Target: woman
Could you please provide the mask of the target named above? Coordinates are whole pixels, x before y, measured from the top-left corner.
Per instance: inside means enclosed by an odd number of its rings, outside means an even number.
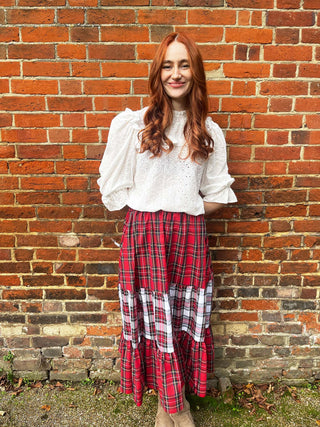
[[[149,107],[134,112],[128,109],[115,117],[111,124],[107,146],[100,168],[99,184],[103,202],[108,210],[116,210],[128,205],[129,209],[126,217],[121,244],[119,271],[119,291],[123,328],[119,350],[121,355],[121,391],[134,394],[135,403],[140,406],[145,387],[158,390],[159,402],[155,425],[159,427],[180,426],[186,427],[195,426],[184,393],[185,387],[200,396],[205,396],[207,373],[213,371],[213,343],[210,320],[213,277],[203,214],[211,214],[225,204],[237,200],[230,186],[234,180],[228,174],[225,139],[221,130],[207,115],[208,107],[205,73],[200,53],[196,45],[185,33],[171,33],[161,42],[151,67],[149,82],[151,96]]]

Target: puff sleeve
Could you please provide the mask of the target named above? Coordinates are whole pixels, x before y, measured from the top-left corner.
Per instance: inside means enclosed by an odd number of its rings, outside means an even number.
[[[203,200],[207,202],[213,202],[226,204],[236,202],[237,199],[233,191],[230,187],[234,180],[228,173],[226,143],[222,130],[211,118],[208,118],[206,123],[207,129],[211,136],[214,142],[214,149],[206,163],[202,177],[200,188],[200,190],[203,195]]]
[[[136,113],[127,108],[125,111],[119,114],[112,120],[109,132],[108,141],[99,169],[100,177],[97,181],[102,195],[102,201],[108,210],[112,211],[122,209],[127,203],[129,190],[133,185],[138,142],[139,120]]]

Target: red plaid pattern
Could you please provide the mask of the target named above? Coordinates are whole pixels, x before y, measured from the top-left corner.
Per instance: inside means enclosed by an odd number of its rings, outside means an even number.
[[[212,272],[204,219],[203,215],[193,216],[185,213],[165,212],[140,212],[129,209],[126,219],[121,245],[120,259],[119,290],[123,327],[119,350],[121,354],[121,392],[133,393],[136,404],[141,406],[144,387],[158,389],[162,404],[167,412],[173,413],[183,409],[182,395],[181,391],[184,384],[200,396],[205,396],[207,372],[212,372],[214,354],[210,320],[212,292]]]

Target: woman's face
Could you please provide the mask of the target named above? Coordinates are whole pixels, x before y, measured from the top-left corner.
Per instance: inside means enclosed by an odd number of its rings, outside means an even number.
[[[176,110],[184,110],[186,105],[187,96],[192,88],[192,75],[190,67],[190,59],[185,45],[177,41],[173,41],[168,47],[163,61],[161,73],[161,80],[165,91],[172,101],[173,107]]]

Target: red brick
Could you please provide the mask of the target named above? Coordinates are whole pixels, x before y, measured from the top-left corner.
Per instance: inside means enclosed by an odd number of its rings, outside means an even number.
[[[48,204],[59,204],[60,202],[59,194],[57,193],[39,192],[28,192],[24,193],[18,193],[16,196],[17,203],[23,205],[27,205]]]
[[[236,145],[259,145],[264,144],[264,132],[260,131],[228,131],[227,134],[227,140],[229,144]]]
[[[36,42],[40,41],[44,43],[44,42],[48,42],[52,43],[57,42],[68,42],[69,38],[68,28],[62,27],[61,26],[57,27],[41,27],[35,26],[37,27],[26,27],[21,29],[21,41],[26,42]]]
[[[94,59],[117,60],[135,60],[135,46],[126,44],[127,45],[93,45],[88,45],[88,53],[89,59]],[[139,49],[141,45],[138,45],[138,49]],[[84,48],[85,50],[85,46],[81,46]]]
[[[97,63],[81,62],[77,62],[72,64],[72,76],[75,77],[100,77],[100,65]]]
[[[244,96],[248,96],[255,95],[256,91],[256,83],[252,81],[234,81],[233,84],[232,89],[232,93],[233,95]]]
[[[295,28],[278,28],[280,29],[276,29],[276,35],[275,40],[277,44],[298,44],[299,42],[299,29]]]
[[[317,271],[317,264],[315,261],[314,263],[308,262],[310,263],[304,262],[283,262],[281,265],[281,273],[285,274],[288,273],[302,274],[306,273],[315,272]]]
[[[296,177],[296,187],[320,187],[320,177],[317,177],[312,176],[308,177]]]
[[[83,24],[85,18],[84,9],[78,9],[72,8],[74,9],[59,9],[58,12],[58,22],[64,24]]]
[[[249,147],[230,147],[229,152],[229,159],[232,160],[250,160],[251,156],[251,148]]]
[[[16,62],[11,62],[7,61],[5,62],[0,62],[0,76],[3,77],[14,76],[18,76],[20,75],[19,68],[19,64]]]
[[[23,80],[17,79],[11,81],[12,87],[12,93],[27,94],[41,94],[45,95],[54,94],[58,94],[58,82],[53,80],[43,80],[39,79],[35,80],[29,79],[28,80],[24,79]]]
[[[8,127],[12,126],[12,115],[3,113],[0,113],[0,127]]]
[[[302,115],[274,115],[276,114],[261,115],[257,114],[255,118],[255,124],[254,122],[256,128],[281,129],[290,129],[301,128],[302,124]]]
[[[0,217],[3,218],[11,219],[18,218],[33,218],[35,215],[35,209],[30,207],[31,208],[19,207],[11,207],[7,206],[9,207],[0,207]]]
[[[57,47],[57,54],[59,58],[70,59],[85,59],[86,57],[86,45],[72,44],[63,45],[65,44],[59,44]]]
[[[43,233],[47,232],[48,233],[55,233],[53,232],[62,233],[67,233],[72,231],[72,222],[70,221],[47,221],[41,220],[39,221],[30,221],[29,226],[30,232]]]
[[[279,310],[279,305],[278,301],[262,300],[242,300],[242,302],[241,307],[246,310],[251,310],[255,311],[264,310]]]
[[[296,76],[296,68],[297,68],[296,64],[274,64],[273,75],[274,77],[283,78],[292,78]]]
[[[2,294],[2,298],[6,300],[17,300],[22,299],[20,300],[33,299],[42,299],[43,294],[43,290],[41,289],[23,289],[25,290],[19,289],[21,290],[3,290]]]
[[[126,107],[131,109],[136,110],[140,108],[140,98],[132,96],[115,97],[109,96],[100,96],[94,99],[95,111],[123,111]]]
[[[16,9],[8,9],[6,16],[8,24],[16,24],[14,25],[21,24],[25,25],[28,24],[51,24],[54,22],[54,18],[55,14],[53,9],[26,9],[18,8]]]
[[[106,95],[104,94],[110,95],[115,94],[119,95],[120,94],[128,94],[130,91],[130,82],[122,80],[120,81],[113,81],[115,80],[109,81],[94,80],[90,81],[86,81],[84,84],[84,93],[88,95],[97,94]]]
[[[299,236],[283,236],[281,237],[264,237],[264,246],[267,247],[281,247],[279,248],[286,247],[300,247],[301,241],[301,237]]]
[[[69,0],[69,4],[70,6],[79,7],[94,7],[98,6],[98,0]],[[116,3],[117,0],[116,0],[112,3]]]
[[[72,111],[74,112],[79,111],[92,110],[92,100],[87,97],[48,97],[48,106],[51,111]]]
[[[12,174],[23,175],[35,174],[52,173],[54,172],[54,166],[53,162],[45,161],[23,161],[19,162],[11,162],[9,166],[10,171]]]
[[[256,250],[250,249],[252,250],[246,250],[242,252],[242,256],[241,260],[244,261],[261,261],[262,259],[262,253],[260,250]]]
[[[297,232],[312,232],[317,231],[319,230],[320,222],[319,220],[311,220],[305,219],[303,220],[295,220],[294,223],[294,230]]]
[[[18,178],[9,176],[11,177],[4,176],[6,177],[0,177],[0,190],[6,190],[6,191],[19,188]]]
[[[315,28],[308,28],[302,30],[302,34],[301,41],[304,43],[317,44],[320,36],[320,30]]]
[[[267,111],[268,100],[263,98],[253,98],[222,98],[222,104],[221,111],[244,112],[263,112]]]
[[[188,27],[188,35],[194,39],[197,43],[218,42],[222,41],[223,37],[223,28],[221,27],[215,27],[211,28],[205,27],[190,27],[192,26]],[[184,27],[175,27],[175,31],[179,32],[183,32],[187,29]]]
[[[316,146],[314,147],[309,146],[304,148],[304,159],[307,160],[320,160],[320,152],[319,147]]]
[[[230,127],[232,128],[251,129],[252,125],[251,124],[251,120],[252,118],[250,114],[240,114],[242,115],[236,114],[232,114],[230,118]],[[223,120],[220,121],[222,127],[226,127],[228,123],[225,123],[224,126],[223,125]]]
[[[149,35],[148,28],[143,26],[138,27],[136,26],[126,26],[124,31],[122,27],[113,26],[101,27],[101,42],[123,42],[127,43],[134,42],[134,43],[141,42],[149,42]]]
[[[3,27],[1,28],[0,29],[0,42],[7,43],[14,42],[18,42],[19,40],[19,29],[14,27]]]
[[[299,76],[302,77],[308,77],[319,78],[320,74],[320,66],[317,64],[304,64],[299,66]]]
[[[296,205],[294,206],[269,206],[266,208],[265,215],[267,217],[275,218],[278,217],[285,217],[290,218],[288,217],[306,216],[306,206],[304,205]]]
[[[63,155],[64,159],[85,159],[86,157],[85,150],[85,146],[83,145],[78,145],[72,144],[74,145],[68,145],[63,147]]]
[[[264,29],[258,28],[260,29],[250,28],[226,28],[226,32],[225,37],[227,43],[233,42],[246,43],[257,43],[264,44],[272,42],[273,34],[273,29]]]
[[[14,146],[10,146],[6,145],[4,146],[0,146],[0,158],[15,158],[15,153]],[[5,135],[5,132],[2,132],[2,138],[5,142],[6,139],[4,135]]]
[[[175,4],[175,0],[151,0],[152,7],[153,6],[174,6]]]
[[[293,161],[289,163],[289,166],[288,173],[293,174],[309,175],[310,174],[318,174],[319,172],[320,166],[320,162],[310,161]]]
[[[141,63],[124,62],[116,63],[109,62],[102,64],[102,76],[105,77],[144,77],[148,75],[148,68],[147,64]]]
[[[49,127],[59,127],[60,123],[60,119],[59,115],[47,113],[48,114],[15,114],[15,126],[20,127],[46,128]],[[43,139],[46,140],[46,138]]]
[[[64,182],[62,177],[24,177],[22,178],[21,179],[21,189],[35,190],[39,190],[45,188],[46,188],[47,191],[52,190],[59,190],[64,189]]]
[[[54,59],[55,55],[54,45],[32,44],[29,45],[25,43],[22,45],[8,45],[8,58],[11,59],[36,59],[34,58],[41,59]]]
[[[308,115],[306,118],[308,128],[316,129],[320,129],[320,118],[319,114],[315,115]]]
[[[157,24],[166,25],[170,24],[177,25],[186,23],[186,10],[172,10],[168,9],[164,10],[154,9],[142,9],[138,11],[138,22],[141,24]]]
[[[126,6],[149,6],[149,0],[126,0]],[[123,0],[100,0],[101,2],[101,6],[123,6]]]
[[[270,112],[290,112],[292,109],[292,105],[293,101],[292,98],[286,98],[283,97],[279,98],[271,98],[270,108]],[[284,133],[283,131],[282,133],[284,137],[284,134],[288,135],[288,132]],[[268,132],[268,137],[269,137],[272,132]],[[268,138],[268,142],[269,144],[271,139]],[[282,143],[280,140],[280,144]]]
[[[287,62],[296,61],[312,61],[312,46],[264,46],[264,61],[283,61]]]
[[[287,190],[283,190],[275,191],[275,190],[271,192],[265,192],[265,201],[268,203],[301,203],[306,201],[307,195],[306,191],[292,190],[293,191]]]
[[[277,8],[280,9],[299,9],[300,7],[300,0],[277,0]]]
[[[211,45],[200,45],[199,48],[201,52],[202,56],[204,60],[214,60],[218,61],[229,60],[233,60],[233,46],[232,46],[228,44],[225,45],[221,44],[217,44],[213,46]]]
[[[20,143],[42,143],[47,141],[46,131],[42,129],[10,129],[2,131],[2,136],[3,140],[9,143],[15,142]]]
[[[235,25],[236,21],[236,11],[232,10],[221,9],[217,12],[216,10],[204,9],[190,9],[188,12],[188,20],[189,24],[197,25],[201,22],[202,25]]]
[[[252,9],[250,8],[265,9],[272,9],[273,7],[273,1],[271,0],[227,0],[227,5],[228,7],[241,8]]]
[[[279,260],[284,261],[282,260],[287,260],[288,256],[287,251],[283,249],[271,249],[273,250],[269,250],[265,251],[264,259],[267,260],[271,260],[276,261],[274,260]]]
[[[257,274],[277,274],[278,272],[278,263],[273,263],[269,262],[269,263],[265,262],[257,263],[243,262],[238,264],[240,274],[241,273],[248,274],[252,273]]]
[[[227,224],[227,227],[228,233],[232,233],[239,232],[243,231],[244,229],[247,230],[247,233],[263,233],[268,232],[269,228],[268,223],[266,222],[247,222],[243,221],[241,222],[232,222]]]
[[[87,126],[90,127],[96,128],[99,127],[109,127],[112,119],[114,115],[99,113],[101,114],[87,114],[86,119],[87,117]]]
[[[231,174],[238,175],[251,175],[262,174],[263,168],[263,163],[257,162],[230,162],[229,165],[229,169]]]
[[[271,82],[261,82],[261,88],[260,93],[264,95],[306,95],[308,92],[308,82],[291,82],[273,81]]]
[[[61,77],[65,77],[70,76],[69,64],[65,63],[55,62],[25,62],[23,65],[23,76],[44,76]]]
[[[135,22],[135,11],[132,9],[89,9],[87,12],[87,23],[96,25],[97,24],[125,24],[125,23],[129,24]]]
[[[267,26],[284,27],[300,27],[313,26],[315,23],[315,15],[313,12],[305,11],[294,12],[282,11],[267,11]]]
[[[270,64],[262,64],[244,63],[246,64],[238,63],[226,63],[223,68],[225,77],[240,78],[249,78],[268,77],[270,72]]]
[[[256,313],[236,312],[232,312],[234,313],[220,313],[218,318],[222,321],[226,321],[245,322],[255,321],[254,322],[258,321],[258,314]]]
[[[88,26],[83,26],[79,27],[71,28],[70,37],[72,42],[98,42],[99,40],[99,28],[96,28]]]
[[[255,159],[258,160],[296,160],[300,158],[300,151],[301,151],[300,147],[256,147],[255,152]]]

